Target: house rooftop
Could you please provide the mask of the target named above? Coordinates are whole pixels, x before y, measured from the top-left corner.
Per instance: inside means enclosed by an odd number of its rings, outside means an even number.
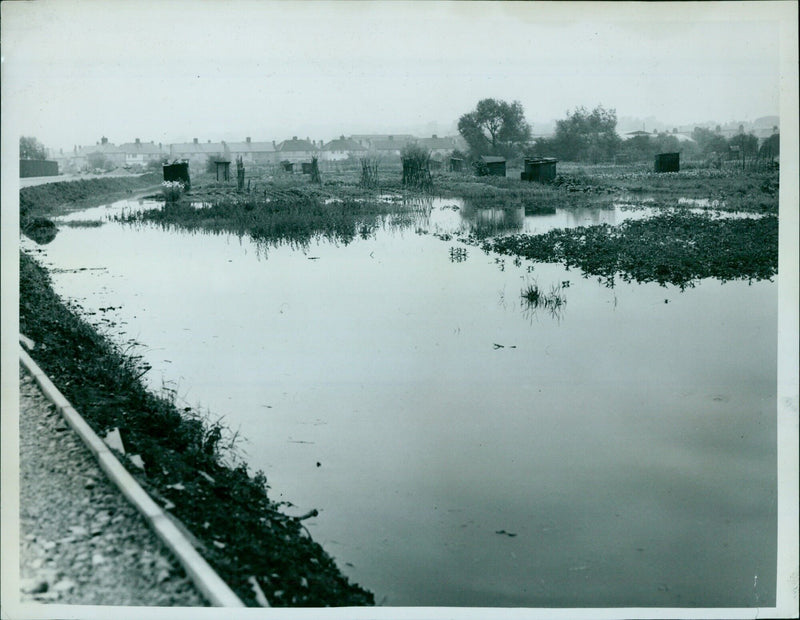
[[[323,151],[363,151],[367,150],[366,148],[354,140],[343,138],[332,140],[323,146]]]
[[[285,140],[279,144],[276,150],[283,152],[311,152],[319,150],[308,140],[298,139],[294,137],[290,140]]]

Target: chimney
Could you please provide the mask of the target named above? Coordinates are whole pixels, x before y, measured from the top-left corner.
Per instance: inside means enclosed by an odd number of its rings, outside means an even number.
[[[246,143],[249,144],[251,143],[251,137],[246,137]]]
[[[293,140],[297,140],[297,136],[293,136],[292,139]]]
[[[432,137],[432,139],[437,139],[437,135],[435,134],[433,134]]]
[[[743,124],[739,124],[739,133],[742,134],[744,133],[744,126]]]
[[[194,144],[198,144],[198,138],[193,138],[193,142]]]
[[[106,143],[107,145],[108,141],[107,137],[103,136],[101,139],[101,144],[105,145]]]
[[[138,138],[135,139],[135,144],[138,145],[140,145],[140,139]]]
[[[272,142],[273,150],[276,146],[276,144],[275,140],[272,140]]]
[[[772,129],[772,133],[775,134],[776,134],[780,131],[779,130],[777,125],[774,125]]]

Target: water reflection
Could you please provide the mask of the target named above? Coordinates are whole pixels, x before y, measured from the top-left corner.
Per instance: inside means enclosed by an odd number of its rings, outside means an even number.
[[[231,233],[194,234],[171,227],[110,223],[100,228],[66,228],[44,250],[59,293],[79,299],[88,312],[113,307],[111,319],[145,345],[153,386],[178,381],[184,399],[222,416],[246,438],[249,466],[266,472],[274,499],[294,502],[297,514],[321,509],[306,525],[347,574],[391,605],[502,606],[750,606],[774,603],[776,537],[775,466],[776,284],[703,281],[684,294],[671,287],[620,283],[613,291],[554,264],[523,264],[468,248],[461,261],[460,243],[408,232],[407,224],[382,220],[344,244],[316,237],[303,248],[271,245],[265,261],[261,243]],[[462,218],[462,204],[436,199],[408,207],[420,217],[410,226],[457,234],[489,215]],[[554,320],[541,308],[527,316],[519,295],[533,277],[546,296],[558,284],[570,307]],[[557,214],[525,217],[523,227],[578,219],[611,217],[614,212]]]

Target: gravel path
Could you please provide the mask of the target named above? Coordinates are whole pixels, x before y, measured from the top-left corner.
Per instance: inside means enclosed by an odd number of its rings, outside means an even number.
[[[21,368],[20,373],[20,569],[22,602],[55,602],[69,604],[159,606],[197,606],[207,604],[182,569],[135,509],[107,479],[88,450],[42,393],[30,376]]]

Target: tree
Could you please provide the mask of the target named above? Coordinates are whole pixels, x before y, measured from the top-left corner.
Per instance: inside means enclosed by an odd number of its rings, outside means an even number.
[[[479,101],[475,110],[461,116],[458,123],[459,132],[469,146],[474,155],[500,155],[508,157],[516,155],[531,140],[531,127],[525,120],[523,106],[517,101],[510,103],[489,98]]]
[[[713,153],[724,153],[728,151],[728,142],[720,133],[701,127],[695,127],[692,133],[693,138],[704,155],[709,155]]]
[[[113,167],[113,162],[104,154],[100,152],[94,152],[87,155],[87,162],[91,170],[92,169],[101,169],[107,171],[111,170]]]
[[[759,152],[762,157],[778,157],[781,149],[779,148],[780,142],[779,134],[776,133],[767,138],[762,145]]]
[[[46,159],[46,148],[34,137],[29,137],[21,136],[19,143],[19,159],[27,159],[42,160]]]
[[[566,119],[557,121],[555,135],[551,141],[550,146],[555,150],[555,154],[562,159],[573,161],[589,161],[596,163],[600,161],[613,159],[621,143],[621,139],[616,132],[617,117],[615,109],[608,109],[598,106],[590,112],[583,107],[576,108]]]
[[[729,139],[728,144],[731,147],[738,147],[738,150],[748,156],[756,154],[758,150],[758,140],[755,135],[751,134],[739,134]]]

